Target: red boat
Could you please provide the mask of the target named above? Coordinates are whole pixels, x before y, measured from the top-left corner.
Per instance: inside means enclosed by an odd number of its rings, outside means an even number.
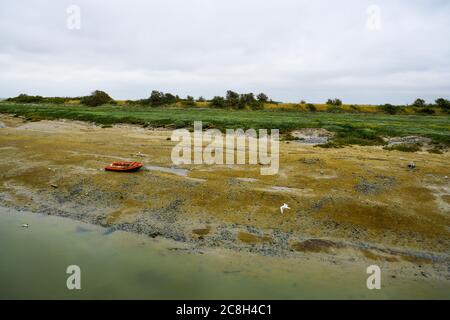
[[[143,163],[139,162],[113,162],[112,164],[104,168],[107,171],[127,172],[131,172],[139,170],[143,165]]]

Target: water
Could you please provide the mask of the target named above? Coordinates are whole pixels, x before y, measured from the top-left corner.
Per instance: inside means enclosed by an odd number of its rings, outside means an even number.
[[[110,233],[107,229],[62,218],[9,210],[0,207],[0,299],[47,299],[51,298],[66,299],[208,299],[248,299],[357,298],[363,299],[378,298],[448,298],[449,285],[439,283],[423,283],[399,280],[388,285],[379,291],[369,291],[365,286],[367,276],[362,268],[348,269],[330,265],[315,264],[299,259],[279,259],[246,254],[233,253],[223,250],[206,251],[202,254],[186,252],[181,244],[118,231]],[[81,269],[81,290],[68,290],[66,286],[66,268],[70,265],[78,265]],[[21,228],[26,223],[30,228]]]
[[[188,175],[189,171],[190,170],[179,168],[173,167],[167,168],[169,167],[154,166],[148,165],[143,167],[146,170],[155,171],[159,171],[161,172],[174,174],[180,176],[186,177]]]

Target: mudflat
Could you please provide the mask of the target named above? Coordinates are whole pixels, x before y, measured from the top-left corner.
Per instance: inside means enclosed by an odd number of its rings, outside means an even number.
[[[280,141],[280,171],[276,176],[262,176],[258,165],[209,165],[173,166],[170,155],[175,142],[170,141],[171,130],[151,129],[128,125],[115,125],[106,129],[86,122],[68,121],[48,121],[28,122],[23,119],[2,115],[0,133],[0,206],[65,217],[110,228],[170,239],[181,243],[194,253],[210,248],[225,249],[285,259],[315,259],[327,264],[381,265],[393,278],[411,278],[450,284],[450,157],[448,153],[438,154],[423,152],[410,153],[384,150],[380,147],[363,147],[357,146],[334,149],[324,149],[294,141]],[[120,160],[145,162],[144,170],[134,173],[105,172],[103,168],[111,162]],[[291,208],[281,215],[280,208],[285,202]],[[413,161],[415,168],[407,167]]]

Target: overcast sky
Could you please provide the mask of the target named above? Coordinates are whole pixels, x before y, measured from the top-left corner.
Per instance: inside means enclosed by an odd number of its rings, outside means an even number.
[[[106,0],[102,1],[84,0],[2,0],[0,4],[0,97],[8,97],[23,93],[51,96],[74,96],[85,95],[95,89],[105,90],[116,99],[147,98],[153,89],[176,94],[210,97],[224,94],[227,89],[243,92],[265,92],[275,100],[295,102],[302,100],[319,103],[330,97],[339,97],[346,103],[408,103],[420,96],[431,102],[439,96],[450,98],[450,0],[402,0],[370,1],[360,0],[326,1],[276,0]],[[81,11],[80,30],[73,24],[76,13],[66,13],[69,5],[77,5]]]

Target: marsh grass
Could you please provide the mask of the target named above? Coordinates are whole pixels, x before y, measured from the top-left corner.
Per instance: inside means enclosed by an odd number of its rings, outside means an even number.
[[[342,113],[308,112],[301,110],[282,111],[278,110],[229,110],[193,107],[189,108],[174,107],[170,108],[164,107],[154,108],[138,106],[128,106],[106,105],[94,108],[81,105],[20,104],[0,102],[0,113],[6,113],[23,117],[29,121],[37,121],[45,119],[68,119],[92,122],[101,125],[111,125],[119,123],[128,123],[147,127],[192,128],[194,121],[203,121],[203,128],[232,129],[279,129],[281,134],[288,134],[292,131],[304,128],[323,128],[336,133],[335,139],[321,147],[336,147],[355,144],[360,145],[384,145],[383,136],[398,136],[417,135],[431,138],[434,143],[450,146],[450,116],[391,115],[372,113]]]

